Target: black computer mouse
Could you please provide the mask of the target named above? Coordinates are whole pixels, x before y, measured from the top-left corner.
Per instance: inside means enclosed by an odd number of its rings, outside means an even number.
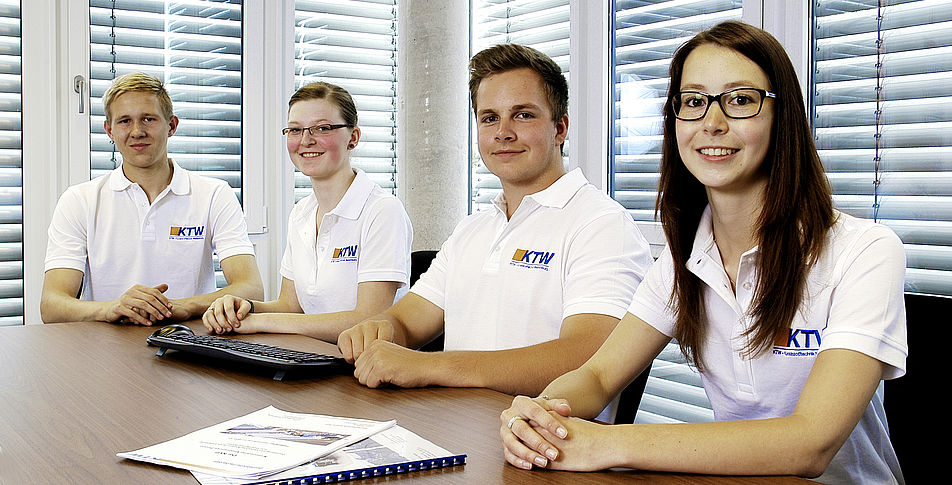
[[[188,326],[178,323],[167,325],[159,329],[152,333],[152,337],[161,336],[165,336],[173,334],[195,334]]]

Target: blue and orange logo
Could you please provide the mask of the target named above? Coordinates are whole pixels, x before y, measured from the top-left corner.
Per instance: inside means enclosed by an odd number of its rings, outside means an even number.
[[[205,238],[205,226],[170,226],[169,239],[176,240],[200,240]]]
[[[789,330],[788,334],[780,335],[775,339],[774,344],[773,354],[794,357],[814,357],[818,354],[821,343],[821,337],[820,330],[816,329],[800,329],[794,328]]]
[[[538,251],[523,249],[517,249],[511,259],[510,265],[528,268],[539,269],[548,271],[550,263],[555,256],[555,252]]]
[[[334,248],[331,262],[338,262],[357,261],[358,249],[358,245],[354,245],[338,248]]]

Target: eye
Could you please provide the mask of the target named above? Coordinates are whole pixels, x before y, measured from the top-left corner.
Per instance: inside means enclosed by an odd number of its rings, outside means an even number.
[[[761,97],[760,93],[754,90],[748,90],[740,90],[729,93],[728,102],[730,104],[738,107],[742,107],[759,104]]]
[[[755,102],[751,96],[744,94],[736,94],[731,97],[729,103],[739,106],[744,106]]]
[[[534,118],[534,114],[527,112],[519,112],[513,117],[517,119],[521,119],[525,120]]]
[[[324,124],[326,125],[318,125],[311,128],[311,129],[315,131],[319,134],[324,134],[330,132],[333,128],[329,125]]]
[[[707,98],[699,93],[683,93],[681,99],[681,103],[684,107],[693,108],[700,108],[704,107],[707,103]]]
[[[288,128],[287,130],[288,134],[293,135],[299,135],[303,132],[303,128],[292,127],[294,128]]]
[[[483,117],[480,121],[481,123],[486,124],[497,122],[498,118],[496,115],[488,115]]]

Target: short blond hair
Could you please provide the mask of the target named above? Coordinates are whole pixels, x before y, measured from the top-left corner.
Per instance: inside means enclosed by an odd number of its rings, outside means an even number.
[[[154,76],[141,72],[132,72],[120,76],[114,79],[113,82],[102,97],[106,119],[107,122],[111,122],[111,115],[110,108],[113,101],[123,94],[130,92],[151,92],[155,94],[166,120],[171,120],[174,114],[171,99],[161,80]]]

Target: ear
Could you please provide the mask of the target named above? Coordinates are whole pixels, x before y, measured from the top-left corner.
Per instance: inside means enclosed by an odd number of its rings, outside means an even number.
[[[358,145],[361,133],[360,128],[355,126],[352,130],[349,142],[348,143],[348,149],[354,149]]]
[[[105,120],[103,123],[104,129],[110,139],[114,141],[112,136],[111,129],[111,125],[109,121]]]
[[[169,127],[170,127],[169,131],[168,136],[172,136],[175,132],[179,123],[179,118],[178,120],[177,116],[173,115],[170,120],[169,123]]]
[[[561,117],[555,125],[556,127],[556,145],[560,145],[564,142],[568,134],[569,120],[567,113]]]

